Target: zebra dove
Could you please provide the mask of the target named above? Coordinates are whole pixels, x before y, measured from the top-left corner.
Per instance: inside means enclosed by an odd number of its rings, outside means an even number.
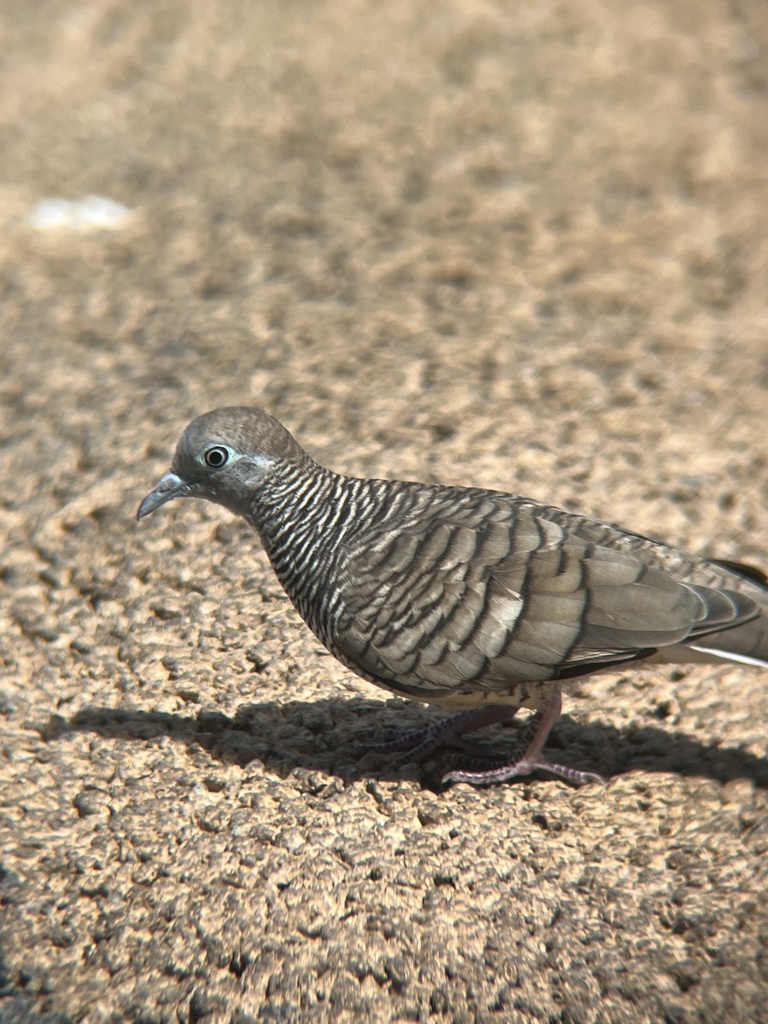
[[[517,496],[490,490],[341,476],[316,464],[278,420],[256,408],[223,408],[198,417],[181,434],[171,468],[139,505],[139,519],[176,497],[206,498],[241,516],[257,530],[280,583],[311,630],[338,660],[362,677],[399,695],[460,712],[442,723],[379,748],[410,751],[409,760],[476,728],[511,719],[521,706],[534,710],[515,758],[499,769],[449,772],[443,780],[485,784],[545,770],[578,785],[600,777],[547,759],[542,748],[561,708],[561,692],[575,677],[641,662],[732,662],[768,668],[768,578],[759,570],[733,562],[703,559],[615,526]]]

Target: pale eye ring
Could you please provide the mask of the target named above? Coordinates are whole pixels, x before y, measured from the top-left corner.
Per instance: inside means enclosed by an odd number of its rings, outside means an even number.
[[[229,458],[229,451],[225,448],[221,446],[213,446],[204,451],[203,457],[204,462],[210,469],[218,469],[224,466],[227,462]]]

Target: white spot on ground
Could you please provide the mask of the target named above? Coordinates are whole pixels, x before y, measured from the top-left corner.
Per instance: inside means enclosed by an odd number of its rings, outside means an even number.
[[[132,211],[121,203],[105,197],[92,195],[79,200],[68,200],[61,198],[46,198],[33,207],[27,214],[27,221],[30,226],[40,231],[63,230],[75,231],[106,230],[119,230],[126,226],[133,216]]]

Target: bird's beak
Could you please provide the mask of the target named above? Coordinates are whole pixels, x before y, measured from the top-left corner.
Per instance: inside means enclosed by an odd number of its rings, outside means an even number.
[[[173,498],[183,495],[187,490],[188,484],[174,473],[168,472],[163,476],[155,487],[142,501],[137,512],[137,520],[142,519]]]

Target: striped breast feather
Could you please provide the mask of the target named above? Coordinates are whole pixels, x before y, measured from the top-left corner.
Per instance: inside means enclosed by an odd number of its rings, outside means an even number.
[[[425,699],[458,690],[500,691],[516,683],[565,678],[647,656],[657,649],[682,644],[747,622],[760,613],[757,605],[747,595],[683,583],[661,568],[646,565],[637,554],[597,545],[568,534],[566,529],[527,512],[504,521],[492,516],[472,525],[441,519],[417,522],[378,541],[350,560],[336,640],[348,660],[370,677]]]

